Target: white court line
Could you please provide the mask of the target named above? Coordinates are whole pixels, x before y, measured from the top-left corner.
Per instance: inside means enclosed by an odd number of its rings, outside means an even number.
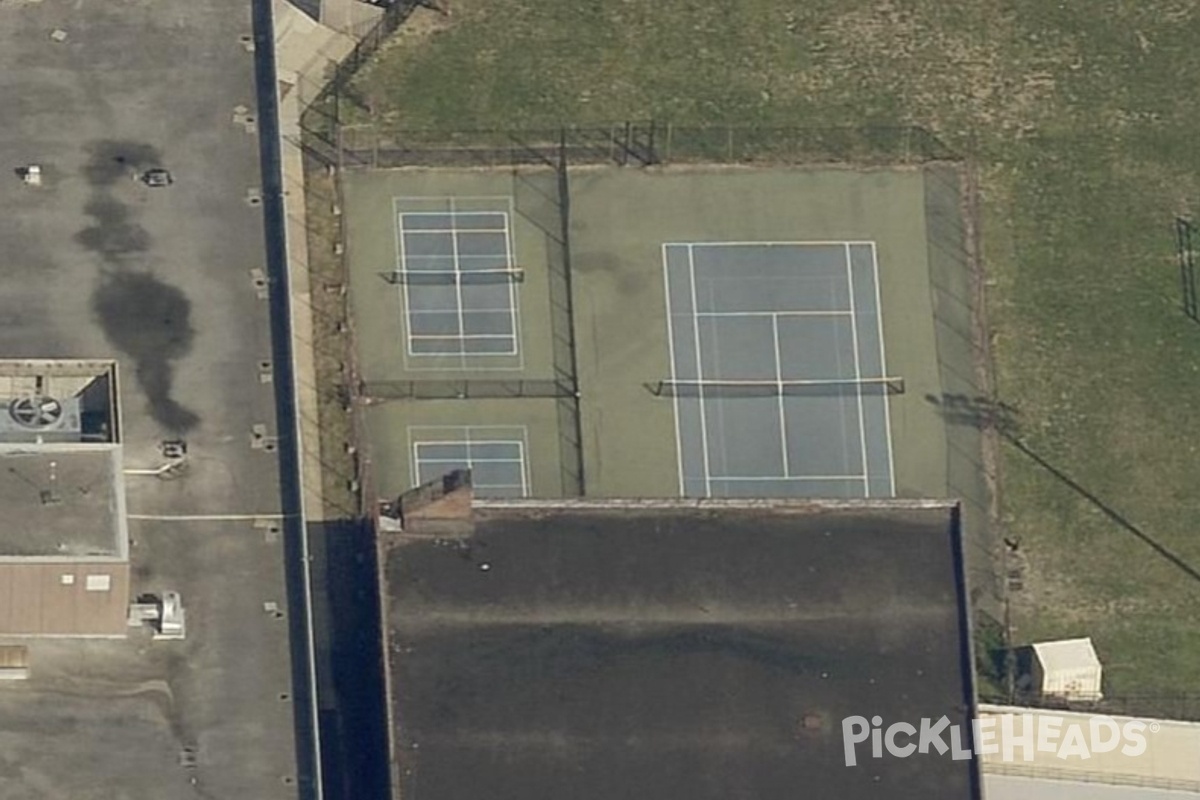
[[[420,444],[424,446],[451,446],[468,445],[472,446],[479,445],[503,445],[520,444],[520,440],[502,439],[474,439],[464,440],[461,439],[457,440],[421,440]],[[473,426],[465,426],[467,430],[473,429]]]
[[[707,386],[714,387],[765,387],[822,386],[828,386],[832,384],[854,384],[850,379],[797,379],[793,380],[761,379],[710,379],[705,381],[695,380],[673,380],[672,384],[681,387],[695,387],[701,389]],[[877,384],[884,384],[897,381],[899,377],[883,377],[879,378],[861,378],[861,385]]]
[[[697,380],[703,381],[702,351],[699,330],[699,320],[695,315],[698,305],[695,274],[695,269],[692,246],[688,244],[689,285],[692,304],[692,324],[694,331],[696,354],[696,364]],[[702,395],[698,398],[700,415],[703,461],[705,480],[705,497],[711,496],[711,479],[707,429],[707,420],[704,397]]]
[[[821,246],[840,246],[873,244],[868,241],[846,240],[833,241],[814,240],[810,241],[737,241],[729,242],[725,241],[709,242],[702,241],[684,242],[669,242],[666,246],[709,247],[731,247],[764,246],[772,247],[777,246],[804,246],[808,245]]]
[[[411,276],[445,276],[449,274],[457,274],[477,276],[482,275],[513,275],[515,271],[509,270],[490,269],[468,270],[460,270],[462,271],[450,270],[434,269],[432,270],[405,270],[400,274]],[[461,282],[461,279],[455,278],[455,282]],[[482,310],[480,309],[471,309],[470,311]],[[510,281],[511,284],[516,281]],[[442,285],[448,285],[444,283]]]
[[[487,201],[491,202],[509,199],[511,195],[489,195],[467,196],[463,195],[447,196],[430,195],[412,196],[393,196],[393,202],[400,201],[423,202],[440,202],[444,203],[456,198],[461,201]],[[410,213],[447,214],[447,210],[438,212],[407,212]],[[474,212],[461,212],[464,213],[500,213],[486,210]]]
[[[407,366],[407,357],[416,355],[412,348],[412,342],[413,332],[409,298],[407,287],[402,281],[399,292],[402,304],[402,317],[404,321],[405,351],[406,355],[405,362]],[[406,265],[406,256],[404,242],[404,235],[403,212],[399,210],[397,200],[393,197],[393,207],[394,225],[397,232],[397,271],[403,271]]]
[[[867,476],[868,470],[865,431],[864,413],[861,388],[857,388],[855,392],[857,400],[860,435],[860,445],[863,475],[864,492],[866,497],[870,497],[870,486]],[[852,320],[851,328],[856,380],[862,380],[857,330],[857,320],[855,316]],[[849,301],[853,310],[855,306],[855,294],[850,252],[850,245],[846,243],[844,251],[848,282]]]
[[[524,442],[518,442],[521,465],[520,474],[521,472],[521,488],[522,496],[529,497],[529,486],[528,465],[529,459],[526,458]]]
[[[519,312],[517,308],[517,286],[509,286],[509,308],[494,311],[510,313],[512,319],[513,335],[465,334],[464,311],[461,280],[457,276],[470,270],[461,270],[461,258],[458,253],[458,234],[470,232],[504,233],[508,263],[513,264],[513,249],[511,220],[515,210],[513,196],[392,196],[393,214],[397,222],[397,271],[404,271],[405,259],[403,217],[407,215],[450,216],[452,227],[447,229],[411,229],[408,233],[419,234],[451,235],[452,251],[451,256],[430,256],[450,259],[455,277],[456,311],[460,334],[456,337],[412,333],[413,314],[447,313],[443,310],[414,311],[411,307],[411,293],[402,281],[400,290],[404,313],[406,345],[404,352],[406,365],[409,359],[454,359],[454,366],[420,366],[423,371],[460,372],[469,368],[478,371],[519,371],[524,369],[524,354],[519,345]],[[469,352],[460,347],[457,352],[418,352],[413,345],[415,340],[428,339],[463,341],[477,338],[509,338],[512,347],[503,351]],[[458,229],[453,222],[460,217],[479,214],[504,218],[504,229]],[[404,202],[439,202],[448,204],[448,209],[437,211],[400,211],[400,205]],[[504,202],[509,210],[462,210],[455,207],[459,202]],[[468,363],[468,359],[504,358],[518,356],[518,364],[501,366]],[[439,272],[434,269],[414,272]]]
[[[406,214],[412,216],[434,216],[457,217],[475,215],[498,215],[504,213],[493,210],[485,210],[477,211],[457,210],[435,211],[407,211]],[[449,202],[454,202],[455,199],[464,199],[457,196],[448,196],[444,199]],[[499,197],[495,199],[503,199]]]
[[[463,318],[463,304],[461,280],[461,267],[459,263],[458,246],[458,234],[454,228],[455,222],[455,201],[452,197],[449,201],[451,215],[451,227],[450,234],[452,247],[453,265],[453,270],[455,277],[456,310],[459,338],[462,339],[465,335],[465,324]],[[465,348],[460,346],[459,351],[460,364],[465,369],[466,365],[463,352]]]
[[[782,374],[782,361],[780,345],[778,320],[777,316],[772,316],[772,327],[776,377],[778,393],[778,405],[780,428],[780,439],[781,453],[784,478],[791,475],[789,462],[787,428],[785,411],[784,384]]]
[[[126,514],[127,520],[154,521],[199,522],[214,522],[251,521],[263,519],[277,520],[283,519],[284,515],[277,513],[265,513],[261,514],[186,515],[161,515],[139,514]]]
[[[499,228],[461,228],[445,229],[423,228],[413,228],[408,231],[409,235],[442,235],[454,231],[461,233],[482,233],[499,234],[503,233],[503,229]],[[485,212],[497,216],[506,216],[506,212]],[[440,257],[444,258],[448,256],[440,256],[436,254],[430,254],[427,257],[435,258]],[[406,216],[415,216],[414,212],[401,212]],[[474,212],[458,212],[460,216]]]
[[[860,481],[865,480],[866,475],[802,475],[780,476],[730,476],[716,475],[713,479],[718,481],[741,482],[768,481],[779,481],[796,482],[809,480],[816,481]]]
[[[419,457],[421,465],[426,465],[447,464],[460,463],[466,461],[471,465],[478,464],[519,464],[523,463],[521,458],[479,458],[471,456],[463,458],[452,458],[448,457],[428,458]],[[519,446],[520,442],[512,442],[512,444]]]
[[[450,340],[454,341],[476,339],[510,339],[513,337],[509,334],[468,334],[459,336],[448,334],[418,334],[411,337],[414,339]]]
[[[519,354],[519,363],[524,366],[524,350],[520,345],[520,338],[521,332],[519,306],[519,295],[515,282],[509,282],[509,303],[511,311],[511,319],[514,354]],[[509,269],[516,267],[514,242],[515,232],[511,222],[516,215],[515,206],[515,199],[510,195],[508,199],[508,211],[504,212],[504,230],[506,263]]]
[[[528,497],[531,483],[530,466],[526,453],[528,449],[528,426],[464,426],[407,426],[408,434],[411,445],[410,460],[410,476],[414,486],[420,484],[420,468],[422,464],[449,463],[461,463],[466,461],[469,469],[473,463],[520,463],[522,497]],[[473,459],[470,455],[470,448],[476,445],[517,445],[518,459]],[[421,446],[465,446],[467,458],[463,459],[422,459],[419,453]],[[434,431],[459,431],[464,438],[452,440],[424,439],[418,440],[413,434],[423,430]],[[481,431],[508,431],[519,435],[520,439],[472,439],[472,433]],[[483,488],[515,488],[515,486],[482,484]]]
[[[872,256],[873,270],[875,285],[876,312],[876,319],[879,336],[880,358],[880,370],[883,375],[888,375],[887,371],[882,318],[883,314],[878,263],[875,243],[871,241],[870,246]],[[895,480],[893,450],[890,417],[890,399],[885,393],[884,398],[885,424],[885,432],[887,443],[888,467],[890,490],[890,495],[895,497]]]
[[[515,354],[510,351],[496,353],[463,354],[454,352],[446,353],[424,353],[414,354],[417,359],[442,359],[453,358],[457,356],[482,358],[489,357],[510,357]],[[523,367],[517,364],[495,365],[472,363],[466,369],[471,372],[494,373],[511,373],[523,371]],[[459,365],[429,365],[421,364],[412,366],[411,369],[422,372],[439,373],[454,373],[461,376],[465,368]]]
[[[670,374],[672,381],[676,381],[676,355],[674,345],[674,335],[672,318],[673,312],[671,304],[671,281],[667,245],[663,244],[661,248],[664,272],[667,331],[668,345],[670,359]],[[679,493],[681,497],[685,496],[685,488],[686,484],[683,457],[680,425],[679,398],[677,394],[673,399],[677,462],[677,466],[679,477]]]
[[[465,436],[472,432],[485,431],[520,432],[523,436],[527,430],[527,425],[410,425],[406,427],[410,432],[419,431],[441,431],[456,432]],[[461,443],[461,439],[447,440],[447,443]]]
[[[696,317],[776,317],[780,316],[791,317],[798,317],[815,316],[819,317],[830,316],[853,316],[853,311],[849,309],[838,310],[801,311],[797,310],[787,311],[739,311],[735,312],[721,311],[711,311],[697,312]]]

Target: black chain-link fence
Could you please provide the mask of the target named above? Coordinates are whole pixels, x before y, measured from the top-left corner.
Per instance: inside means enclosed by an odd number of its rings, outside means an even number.
[[[980,691],[980,702],[993,704],[1116,716],[1124,716],[1148,719],[1186,720],[1200,719],[1200,693],[1134,693],[1126,695],[1116,695],[1106,694],[1102,700],[1095,702],[1071,702],[1034,693],[1018,692],[1012,697]]]
[[[392,129],[372,124],[338,125],[335,137],[323,136],[344,167],[372,168],[458,166],[497,167],[534,164],[555,165],[563,154],[572,165],[613,164],[625,166],[651,166],[661,164],[797,164],[911,165],[959,160],[959,156],[926,130],[915,126],[814,128],[800,127],[755,128],[732,125],[688,126],[650,122],[621,122],[547,129],[446,131]]]

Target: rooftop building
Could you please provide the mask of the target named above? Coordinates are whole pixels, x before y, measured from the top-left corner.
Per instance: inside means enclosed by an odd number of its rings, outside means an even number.
[[[445,800],[486,795],[497,800],[538,797],[608,800],[615,797],[703,800],[796,798],[799,786],[811,798],[978,798],[976,762],[939,754],[872,758],[869,743],[857,745],[857,766],[847,767],[842,721],[855,715],[912,723],[945,715],[957,726],[970,720],[973,700],[957,505],[944,502],[905,501],[607,500],[471,500],[469,484],[424,487],[391,504],[380,528],[383,632],[388,674],[393,797]]]
[[[41,636],[117,636],[125,634],[129,597],[128,536],[116,389],[116,365],[111,361],[0,361],[0,505],[6,518],[0,529],[0,635]]]

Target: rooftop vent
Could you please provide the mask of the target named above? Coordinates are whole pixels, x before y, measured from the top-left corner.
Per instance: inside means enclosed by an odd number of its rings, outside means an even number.
[[[64,410],[62,403],[55,399],[44,395],[33,395],[18,398],[12,401],[9,406],[9,415],[19,426],[33,430],[42,430],[55,428],[62,422]]]

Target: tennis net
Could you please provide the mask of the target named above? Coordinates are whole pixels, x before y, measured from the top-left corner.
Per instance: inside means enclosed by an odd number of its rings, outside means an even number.
[[[904,379],[899,377],[883,377],[846,380],[800,380],[778,381],[738,380],[663,380],[652,387],[653,394],[660,397],[725,398],[794,396],[837,397],[882,396],[904,393]]]
[[[387,274],[389,282],[396,284],[417,285],[479,285],[524,282],[524,270],[519,268],[500,269],[458,270],[395,270]]]

